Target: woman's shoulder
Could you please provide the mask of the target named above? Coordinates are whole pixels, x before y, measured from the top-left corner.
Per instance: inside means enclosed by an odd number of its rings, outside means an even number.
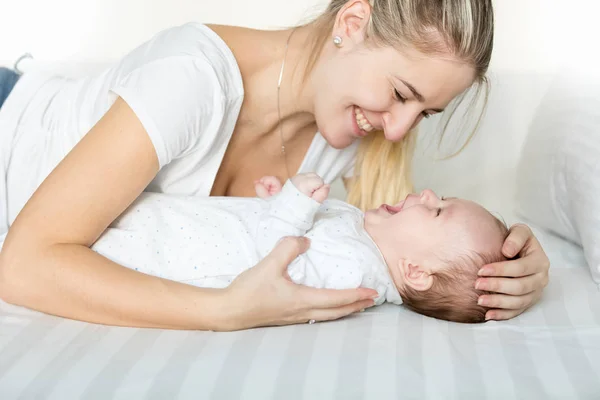
[[[238,116],[244,94],[241,74],[232,52],[222,39],[207,26],[199,23],[188,23],[161,31],[128,53],[101,78],[100,87],[108,89],[111,101],[120,96],[131,108],[146,130],[156,149],[161,168],[171,162],[199,149],[206,151],[222,145],[222,140],[227,140]]]
[[[207,25],[197,22],[189,22],[184,24],[165,29],[157,33],[124,56],[114,68],[121,75],[153,64],[160,63],[171,66],[179,64],[183,65],[193,63],[201,69],[210,71],[225,91],[235,94],[241,94],[243,87],[241,75],[237,62],[232,52],[225,42]]]
[[[212,62],[218,63],[233,64],[237,67],[237,62],[231,51],[225,42],[207,25],[197,22],[189,22],[184,24],[168,28],[158,32],[134,51],[144,55],[146,59],[150,60],[171,57],[200,57]]]

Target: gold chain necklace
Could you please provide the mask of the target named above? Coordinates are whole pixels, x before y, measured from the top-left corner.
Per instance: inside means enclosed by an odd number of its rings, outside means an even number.
[[[283,76],[287,54],[288,49],[291,38],[296,28],[294,28],[290,34],[287,40],[283,60],[281,66],[278,82],[277,89],[277,104],[279,123],[280,134],[281,144],[281,152],[283,157],[287,175],[288,179],[291,177],[288,166],[287,159],[285,144],[283,133],[281,114],[280,107],[280,94],[281,84]]]

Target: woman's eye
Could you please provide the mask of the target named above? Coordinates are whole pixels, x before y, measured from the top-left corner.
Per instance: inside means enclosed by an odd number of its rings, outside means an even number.
[[[395,90],[394,88],[394,95],[395,99],[403,103],[406,102],[406,98],[401,95],[396,88]]]
[[[394,91],[394,98],[402,103],[405,103],[407,100],[407,98],[401,95],[399,91],[398,90],[394,88],[393,93]],[[431,114],[430,114],[425,111],[424,111],[421,113],[423,118],[430,118],[431,116]]]

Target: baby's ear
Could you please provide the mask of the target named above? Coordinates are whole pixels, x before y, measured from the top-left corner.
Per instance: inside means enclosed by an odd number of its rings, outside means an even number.
[[[398,270],[404,285],[418,291],[425,291],[430,289],[433,284],[433,277],[427,269],[406,259],[400,259],[398,265]]]

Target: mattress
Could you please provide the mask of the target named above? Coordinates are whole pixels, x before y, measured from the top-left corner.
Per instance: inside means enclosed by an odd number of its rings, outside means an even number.
[[[523,315],[508,321],[472,325],[456,324],[424,317],[393,305],[384,305],[335,322],[257,329],[228,333],[119,328],[83,323],[37,313],[0,302],[0,399],[331,399],[514,399],[600,399],[600,293],[591,280],[580,249],[572,244],[537,231],[551,258],[551,279],[542,300]]]

